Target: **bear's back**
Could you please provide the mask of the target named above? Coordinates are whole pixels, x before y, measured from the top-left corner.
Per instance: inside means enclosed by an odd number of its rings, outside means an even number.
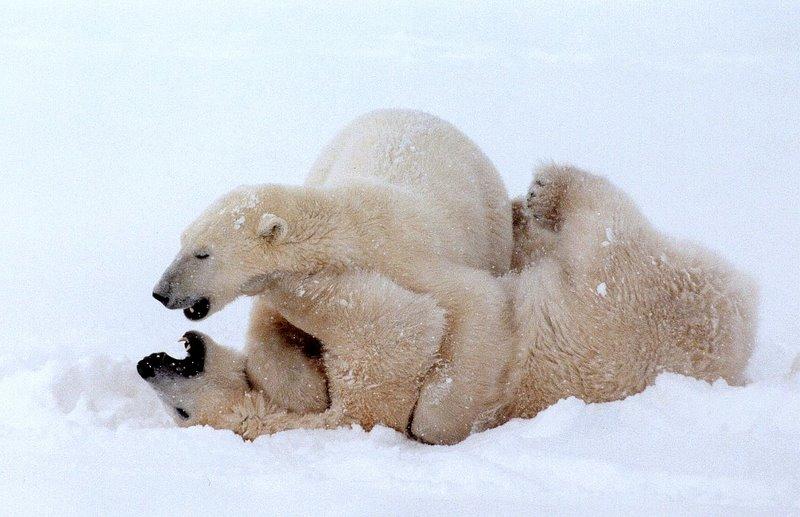
[[[321,153],[306,179],[306,185],[319,187],[363,183],[394,189],[412,197],[421,214],[429,219],[432,226],[438,228],[437,237],[458,261],[470,267],[490,270],[500,275],[509,269],[513,242],[510,202],[501,178],[492,164],[472,141],[452,125],[430,114],[409,110],[377,110],[364,115],[352,122],[337,134]]]

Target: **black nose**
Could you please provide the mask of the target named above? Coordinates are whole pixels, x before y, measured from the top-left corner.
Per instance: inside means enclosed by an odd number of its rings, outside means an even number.
[[[154,298],[164,305],[166,307],[169,303],[169,297],[167,296],[161,295],[161,294],[157,292],[153,292],[152,294]]]
[[[142,378],[145,379],[155,376],[155,371],[154,367],[150,361],[146,358],[137,363],[137,371]]]

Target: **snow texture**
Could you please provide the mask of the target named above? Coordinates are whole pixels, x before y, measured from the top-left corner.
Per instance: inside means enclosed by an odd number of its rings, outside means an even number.
[[[4,242],[0,249],[0,338],[0,492],[8,514],[186,514],[199,513],[334,514],[663,513],[800,513],[800,380],[787,372],[800,351],[800,96],[800,4],[789,2],[555,2],[530,3],[341,4],[325,3],[201,7],[195,2],[118,4],[8,2],[0,6],[0,204]],[[592,405],[568,398],[528,421],[516,420],[451,447],[424,447],[386,429],[287,432],[246,444],[233,434],[204,428],[177,429],[133,367],[137,359],[158,349],[179,355],[178,335],[197,327],[224,343],[241,348],[249,302],[243,299],[206,322],[191,323],[153,301],[149,292],[178,247],[179,232],[214,199],[237,185],[273,181],[299,184],[323,143],[354,116],[378,107],[411,107],[430,111],[454,123],[478,143],[502,173],[512,194],[523,194],[537,162],[566,161],[607,176],[628,192],[659,229],[709,245],[758,279],[762,292],[760,335],[750,369],[754,384],[736,388],[665,374],[649,390],[620,402]]]

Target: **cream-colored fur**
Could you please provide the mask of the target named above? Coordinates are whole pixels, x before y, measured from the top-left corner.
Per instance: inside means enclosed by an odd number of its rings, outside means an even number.
[[[710,381],[721,378],[734,385],[745,382],[744,371],[753,348],[757,314],[757,293],[753,283],[712,253],[688,242],[676,242],[653,229],[626,195],[603,178],[566,166],[550,165],[539,170],[528,192],[526,215],[518,221],[526,228],[518,244],[529,250],[530,262],[503,280],[510,294],[514,325],[513,342],[520,355],[516,361],[520,367],[519,384],[509,408],[509,416],[531,416],[563,397],[576,396],[590,402],[612,401],[643,390],[660,372],[671,371]]]
[[[269,287],[274,308],[292,324],[314,334],[322,341],[324,373],[330,398],[330,408],[313,416],[300,411],[285,411],[268,414],[261,412],[252,414],[253,404],[274,401],[275,382],[273,377],[266,376],[254,382],[255,390],[239,405],[234,407],[229,419],[209,424],[234,429],[247,438],[291,428],[329,428],[355,422],[368,429],[379,423],[403,431],[407,429],[425,378],[435,361],[445,328],[444,312],[430,296],[412,293],[376,273],[355,272],[338,275],[317,275],[309,277],[286,275],[271,281]],[[248,376],[255,378],[254,370],[274,362],[274,355],[258,358],[255,368],[251,351],[248,360]],[[318,388],[296,380],[286,383],[298,392],[319,394]]]
[[[410,111],[378,111],[362,117],[343,130],[322,153],[303,187],[270,185],[237,189],[210,207],[182,236],[182,249],[155,289],[168,307],[186,309],[206,300],[211,314],[241,294],[274,297],[269,288],[276,275],[327,278],[361,272],[377,275],[397,288],[431,298],[446,314],[445,328],[435,355],[415,363],[437,364],[426,373],[414,414],[412,432],[420,439],[436,443],[453,443],[493,421],[505,395],[510,350],[503,343],[507,309],[503,288],[492,278],[509,270],[513,242],[510,203],[498,174],[479,149],[454,127],[428,114]],[[272,332],[259,336],[261,318],[254,320],[250,336],[254,347],[276,341]],[[322,339],[329,349],[336,344]],[[256,363],[252,352],[247,364]],[[280,307],[277,312],[289,319]]]
[[[552,166],[540,169],[531,187],[527,201],[515,203],[518,271],[486,282],[503,286],[508,298],[507,322],[495,327],[511,329],[501,342],[507,359],[502,410],[489,420],[475,419],[475,429],[496,425],[514,417],[529,417],[563,397],[576,396],[591,402],[612,401],[643,390],[662,371],[676,372],[711,381],[720,378],[740,385],[754,340],[757,295],[752,283],[710,253],[690,244],[674,242],[653,229],[624,194],[603,179],[570,167]],[[403,431],[411,414],[410,408],[421,387],[419,373],[427,368],[426,358],[435,344],[442,314],[429,298],[411,293],[376,275],[357,275],[336,279],[285,277],[273,280],[269,290],[296,325],[319,332],[330,326],[322,341],[334,344],[324,361],[333,390],[330,410],[307,414],[275,409],[258,388],[232,401],[208,421],[213,425],[234,430],[248,438],[289,428],[334,427],[353,422],[369,427],[379,421]],[[318,392],[318,387],[285,380],[296,391]],[[393,414],[374,417],[376,401],[385,401],[384,410]],[[422,321],[434,322],[429,328],[419,326]],[[378,393],[370,393],[368,386],[377,386]],[[449,389],[458,389],[454,378]]]
[[[270,303],[262,298],[256,314],[265,325],[254,330],[265,342],[250,341],[244,356],[219,345],[207,336],[194,332],[203,342],[207,358],[204,371],[189,379],[181,379],[166,368],[163,375],[155,375],[150,381],[168,405],[181,407],[188,415],[176,416],[176,421],[183,426],[204,425],[233,430],[247,438],[293,428],[331,428],[355,422],[368,429],[378,423],[406,431],[426,375],[434,363],[444,331],[444,313],[430,296],[414,294],[375,273],[355,272],[336,275],[282,275],[269,281]],[[322,357],[318,359],[302,349],[313,347],[314,338],[297,327],[309,330],[322,341]],[[240,359],[223,362],[216,358],[234,358]]]

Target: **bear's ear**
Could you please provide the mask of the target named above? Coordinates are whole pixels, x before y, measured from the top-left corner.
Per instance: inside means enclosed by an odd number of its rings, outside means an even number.
[[[271,213],[266,213],[261,216],[258,227],[258,234],[266,239],[270,242],[279,242],[285,237],[288,232],[288,223],[283,219]]]

